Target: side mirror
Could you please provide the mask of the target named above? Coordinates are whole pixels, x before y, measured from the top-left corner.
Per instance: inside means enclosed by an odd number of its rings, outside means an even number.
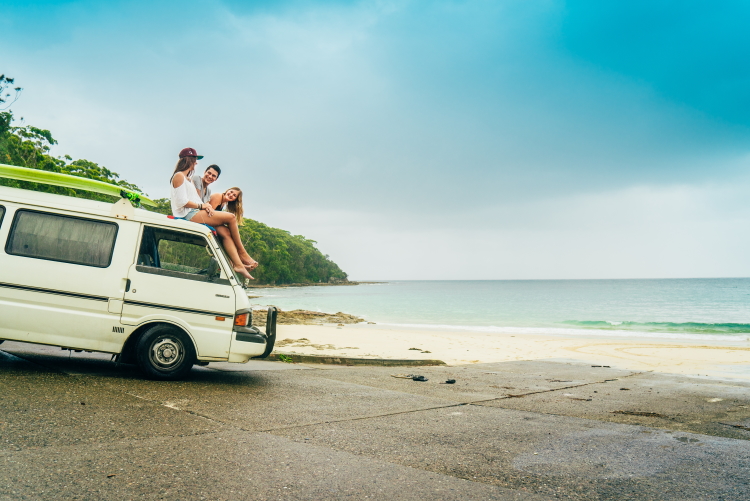
[[[209,264],[208,269],[207,276],[209,281],[213,281],[220,276],[220,268],[217,260],[213,257],[212,257]]]

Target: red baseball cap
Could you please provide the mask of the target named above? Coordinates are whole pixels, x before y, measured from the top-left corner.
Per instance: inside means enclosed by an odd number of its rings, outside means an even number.
[[[193,148],[183,148],[179,154],[179,158],[190,157],[197,157],[195,158],[200,159],[204,158],[204,156],[198,155],[195,149]]]

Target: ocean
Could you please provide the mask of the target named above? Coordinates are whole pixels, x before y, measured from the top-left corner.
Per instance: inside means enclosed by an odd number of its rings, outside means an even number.
[[[405,327],[490,332],[621,336],[726,341],[750,341],[750,278],[718,278],[714,279],[624,279],[602,280],[503,280],[481,281],[395,281],[347,286],[324,286],[250,289],[247,294],[261,296],[250,301],[257,305],[275,305],[285,310],[302,309],[332,313],[341,311],[381,324]]]

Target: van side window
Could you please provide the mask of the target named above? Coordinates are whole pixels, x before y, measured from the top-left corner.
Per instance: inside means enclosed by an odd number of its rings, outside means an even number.
[[[213,253],[206,239],[199,235],[154,227],[144,226],[142,239],[137,261],[137,271],[142,272],[200,281],[209,281],[213,261],[213,269],[218,269]]]
[[[0,206],[0,226],[2,225],[2,221],[4,216],[5,210],[6,209],[2,206]]]
[[[117,224],[101,221],[28,210],[17,210],[5,249],[8,254],[103,268],[110,266],[118,228]]]

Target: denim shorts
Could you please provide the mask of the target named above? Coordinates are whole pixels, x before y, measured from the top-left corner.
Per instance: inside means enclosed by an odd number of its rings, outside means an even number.
[[[184,219],[188,221],[189,221],[201,211],[198,209],[192,209],[182,218]]]

